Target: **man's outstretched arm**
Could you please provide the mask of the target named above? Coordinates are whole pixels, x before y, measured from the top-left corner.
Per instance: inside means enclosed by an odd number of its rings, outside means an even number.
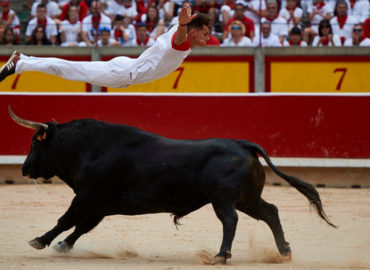
[[[176,37],[174,41],[175,46],[176,45],[180,45],[186,42],[187,40],[188,35],[187,34],[187,24],[191,22],[196,16],[196,14],[191,15],[191,7],[187,7],[189,8],[182,8],[180,12],[178,17],[179,21],[179,24]]]

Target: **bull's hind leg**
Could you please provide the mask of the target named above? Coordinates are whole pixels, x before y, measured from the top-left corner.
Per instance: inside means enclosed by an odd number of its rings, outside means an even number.
[[[258,220],[262,220],[266,222],[272,231],[274,236],[277,247],[281,255],[290,258],[291,256],[291,250],[288,242],[286,242],[280,221],[278,213],[278,209],[275,205],[267,203],[261,198],[258,202],[252,205],[245,206],[241,203],[237,204],[237,209],[245,213]]]
[[[224,203],[218,202],[220,203],[212,203],[214,209],[217,216],[220,220],[223,226],[223,238],[221,247],[219,253],[215,257],[212,262],[212,264],[221,263],[226,263],[226,259],[231,258],[231,250],[232,244],[235,234],[237,224],[238,220],[238,216],[236,212],[234,203]]]
[[[62,241],[58,242],[53,248],[57,251],[61,253],[66,253],[70,251],[73,247],[78,238],[84,234],[90,231],[96,226],[98,225],[103,218],[102,216],[94,216],[96,217],[91,217],[86,219],[75,226],[75,228],[74,232],[67,237],[67,238]]]

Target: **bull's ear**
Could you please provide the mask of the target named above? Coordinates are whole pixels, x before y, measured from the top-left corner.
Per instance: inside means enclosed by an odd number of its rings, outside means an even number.
[[[47,134],[46,130],[43,131],[45,132],[41,135],[38,135],[37,138],[38,141],[43,142],[41,141],[46,140],[47,136],[46,138]]]

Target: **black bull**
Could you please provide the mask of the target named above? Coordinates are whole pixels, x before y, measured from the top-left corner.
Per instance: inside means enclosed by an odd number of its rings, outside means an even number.
[[[14,121],[23,126],[36,130],[32,142],[31,150],[22,168],[24,175],[32,178],[57,176],[73,189],[76,194],[68,210],[58,221],[56,226],[45,234],[30,241],[30,245],[37,249],[42,249],[49,245],[61,233],[75,226],[75,230],[64,240],[54,246],[60,253],[69,251],[79,237],[93,229],[105,216],[118,214],[131,215],[166,212],[173,214],[175,224],[182,217],[210,203],[223,226],[223,238],[220,250],[213,261],[224,263],[231,257],[231,249],[238,219],[236,209],[256,219],[265,221],[272,231],[278,249],[281,255],[291,257],[289,243],[285,240],[278,214],[277,207],[264,201],[261,196],[265,181],[265,174],[257,155],[261,155],[272,169],[276,173],[304,195],[317,211],[318,215],[330,225],[334,226],[328,219],[323,209],[319,195],[313,186],[295,177],[284,174],[273,165],[264,149],[260,146],[245,140],[217,139],[197,140],[173,140],[132,127],[87,119],[76,120],[63,124],[52,122],[44,124],[22,119],[14,115],[9,106],[9,111]]]

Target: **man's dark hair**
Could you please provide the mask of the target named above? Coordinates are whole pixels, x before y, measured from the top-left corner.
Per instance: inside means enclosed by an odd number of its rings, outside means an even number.
[[[36,9],[43,8],[47,9],[47,6],[44,4],[40,4],[36,7],[38,8]]]
[[[189,30],[193,28],[200,29],[202,29],[204,25],[208,27],[210,25],[211,21],[211,20],[210,16],[206,14],[200,13],[201,14],[197,14],[197,16],[187,25],[188,29]]]

